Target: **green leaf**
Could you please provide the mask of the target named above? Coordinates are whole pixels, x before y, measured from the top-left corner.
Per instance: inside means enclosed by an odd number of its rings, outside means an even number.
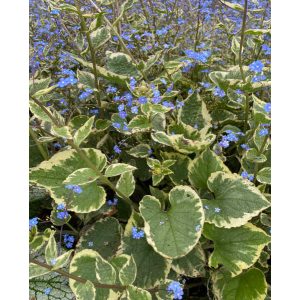
[[[188,97],[184,102],[184,106],[179,110],[179,120],[180,120],[184,123],[193,127],[197,125],[200,130],[206,126],[211,126],[211,118],[206,107],[205,102],[201,99],[199,94],[198,93],[194,93]]]
[[[96,130],[103,131],[107,129],[111,125],[111,121],[107,120],[103,120],[99,119],[95,122],[95,126]]]
[[[29,106],[31,111],[35,116],[37,118],[43,121],[52,123],[52,120],[47,113],[42,110],[39,105],[38,105],[33,101],[29,101]],[[52,115],[51,110],[50,112],[49,108],[45,107],[45,111],[46,110],[48,111],[50,115]]]
[[[107,28],[108,27],[102,27],[97,29],[90,34],[91,41],[94,48],[95,49],[96,49],[104,45],[110,38],[111,37],[110,32]]]
[[[135,262],[132,256],[126,255],[127,254],[123,254],[112,258],[111,263],[115,268],[118,272],[119,281],[121,285],[127,285],[131,284],[135,281],[137,270]]]
[[[49,93],[56,88],[56,85],[52,85],[54,86],[51,86],[45,89],[40,90],[32,95],[33,98],[40,98],[40,97]]]
[[[234,300],[238,299],[257,300],[265,300],[267,293],[267,283],[263,272],[255,268],[253,268],[246,271],[239,275],[232,278],[227,274],[223,274],[219,272],[215,275],[213,281],[215,286],[217,286],[218,295],[217,300]]]
[[[130,285],[127,288],[127,299],[130,300],[150,300],[152,299],[151,294],[147,291],[137,287]]]
[[[149,156],[150,155],[151,147],[149,145],[145,144],[140,144],[130,149],[128,152],[131,155],[138,158],[140,157],[145,158]]]
[[[51,78],[49,77],[47,78],[30,80],[29,87],[29,95],[31,96],[38,92],[38,91],[46,89],[49,85],[51,81]]]
[[[172,261],[172,269],[179,274],[184,274],[185,276],[192,277],[205,277],[205,272],[206,260],[204,251],[202,249],[200,244],[198,244],[193,248],[194,249],[185,256]]]
[[[234,174],[227,174],[223,172],[215,172],[208,178],[208,187],[215,197],[213,200],[202,200],[204,208],[206,208],[205,213],[205,221],[213,224],[218,227],[226,227],[224,228],[238,227],[245,224],[253,217],[258,215],[262,211],[270,206],[270,204],[266,198],[261,193],[250,181],[243,180],[241,176]],[[215,211],[216,207],[220,209],[220,213]]]
[[[91,300],[95,300],[96,298],[96,290],[93,284],[88,280],[87,282],[83,284],[83,283],[79,285],[76,289],[76,300],[84,300],[88,299]]]
[[[57,253],[57,245],[54,237],[55,231],[52,231],[51,235],[48,241],[47,245],[45,249],[45,257],[47,264],[48,264],[52,265],[51,261],[52,259],[56,259],[58,254]]]
[[[188,167],[188,175],[190,183],[197,189],[207,189],[207,181],[211,174],[218,171],[222,171],[227,173],[231,173],[227,166],[223,162],[214,152],[207,148],[200,156],[191,161]]]
[[[94,121],[95,116],[92,116],[86,123],[77,130],[74,136],[74,143],[78,146],[86,139],[91,132]]]
[[[267,167],[262,169],[258,172],[257,177],[257,181],[261,182],[259,183],[271,184],[271,168],[269,167]]]
[[[170,191],[169,196],[170,207],[168,211],[162,211],[160,202],[157,198],[148,195],[143,197],[142,201],[140,203],[140,211],[145,223],[145,231],[148,243],[154,248],[154,250],[164,257],[169,258],[178,258],[184,256],[190,252],[197,243],[201,235],[202,228],[204,221],[204,214],[201,201],[199,197],[194,190],[187,186],[177,186]]]
[[[134,177],[132,172],[124,172],[120,177],[117,183],[116,188],[123,194],[128,197],[130,197],[133,193],[135,189],[135,182]]]
[[[214,225],[205,223],[203,235],[214,242],[214,250],[209,259],[209,266],[217,269],[220,263],[230,272],[234,275],[241,273],[245,269],[251,267],[258,259],[262,250],[270,241],[270,237],[261,229],[250,223],[237,228],[232,228],[228,229],[215,227]]]
[[[94,74],[90,73],[91,72],[82,71],[78,69],[77,71],[77,75],[78,81],[86,87],[91,88],[91,89],[95,88],[95,79]]]
[[[71,250],[69,251],[64,253],[58,257],[57,258],[55,263],[52,269],[53,270],[55,270],[63,267],[67,265],[69,261],[71,254],[72,256],[73,250]]]
[[[72,139],[72,135],[69,127],[68,126],[58,127],[54,125],[52,125],[51,132],[56,136],[61,137],[65,139]]]
[[[117,53],[111,53],[108,55],[107,62],[107,66],[108,70],[119,75],[124,75],[128,77],[138,77],[139,73],[135,65],[129,55],[119,52],[115,52]]]
[[[262,147],[264,144],[264,149],[261,150],[263,151],[269,144],[269,139],[268,137],[266,143],[265,140],[266,136],[260,136],[259,133],[261,129],[260,125],[255,131],[254,134],[253,139],[256,146],[259,151]]]
[[[98,252],[89,249],[85,249],[75,254],[70,264],[69,273],[73,275],[77,276],[90,281],[105,284],[115,284],[116,278],[116,273],[114,269],[107,261],[102,258]],[[84,284],[70,278],[69,281],[70,287],[76,296],[80,295],[80,291],[85,289],[83,286]],[[113,290],[101,288],[102,289],[95,289],[96,293],[96,299],[109,299],[110,295],[114,293]]]
[[[188,166],[190,162],[191,161],[189,157],[185,155],[173,152],[160,152],[160,156],[161,155],[163,159],[169,159],[177,161],[171,167],[170,165],[170,170],[174,173],[168,175],[173,183],[176,185],[179,185],[184,183],[188,176]]]
[[[68,210],[80,213],[85,213],[97,210],[104,204],[106,195],[105,190],[101,187],[97,186],[96,182],[89,183],[82,186],[82,193],[76,194],[65,188],[65,184],[63,183],[70,174],[79,169],[88,167],[75,150],[65,150],[57,153],[48,160],[43,162],[36,167],[30,170],[30,182],[36,184],[45,188],[49,191],[51,196],[57,204],[65,202]],[[106,157],[100,150],[92,149],[81,149],[98,170],[102,170],[106,164]]]
[[[123,240],[122,247],[125,254],[132,255],[136,264],[137,269],[137,273],[134,285],[144,288],[148,288],[153,287],[157,285],[162,281],[164,281],[168,274],[171,266],[170,262],[165,259],[155,252],[151,246],[147,242],[145,238],[141,239],[134,239],[130,236],[126,236]]]
[[[81,127],[88,121],[89,117],[86,115],[78,115],[74,117],[73,117],[68,124],[68,125],[71,129],[72,130],[77,130]]]
[[[253,148],[246,152],[246,159],[253,163],[263,163],[267,161],[267,159],[265,155],[259,153],[257,149]]]
[[[120,175],[126,172],[132,171],[137,169],[136,168],[136,167],[126,164],[122,163],[117,163],[115,164],[109,165],[105,171],[105,176],[110,177],[112,177]]]
[[[140,115],[136,116],[129,122],[128,127],[134,130],[140,130],[149,129],[151,128],[151,124],[148,119],[147,116],[143,115]]]
[[[96,221],[80,238],[77,244],[77,249],[81,250],[90,248],[98,252],[102,257],[106,259],[115,255],[121,243],[121,237],[122,229],[117,219],[111,217],[107,217],[107,218]],[[92,245],[88,244],[92,241]]]
[[[232,3],[228,1],[222,1],[225,5],[235,10],[242,11],[244,10],[243,6],[237,3]]]
[[[79,169],[70,174],[63,183],[66,184],[80,185],[93,182],[99,178],[99,175],[96,174],[95,171],[89,168],[83,168]]]
[[[51,272],[47,269],[36,264],[32,263],[30,263],[29,266],[29,279],[30,279],[44,275]]]
[[[246,31],[245,29],[245,34],[254,35],[270,34],[270,29],[247,29]]]

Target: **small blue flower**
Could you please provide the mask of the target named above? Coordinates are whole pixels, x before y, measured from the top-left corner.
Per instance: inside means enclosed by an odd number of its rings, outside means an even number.
[[[126,111],[121,111],[120,110],[119,115],[122,119],[125,119],[127,115]]]
[[[248,180],[252,182],[254,179],[254,175],[250,175],[249,173],[248,178]]]
[[[114,152],[118,154],[119,154],[123,151],[117,146],[119,145],[115,145],[113,148]]]
[[[49,287],[49,288],[44,289],[44,293],[45,295],[49,295],[52,290],[53,289]]]
[[[144,231],[142,230],[138,231],[137,227],[132,227],[132,237],[135,239],[139,239],[144,237]]]
[[[256,83],[254,82],[260,82],[266,80],[266,76],[264,75],[257,75],[252,78],[252,82]]]
[[[114,197],[113,200],[109,200],[107,201],[107,205],[112,206],[116,206],[118,202],[118,198]]]
[[[50,263],[53,267],[56,263],[56,259],[54,258],[50,260]]]
[[[117,88],[110,85],[109,85],[107,89],[106,90],[107,93],[113,94],[117,92]]]
[[[257,73],[261,73],[263,69],[264,65],[260,60],[258,60],[253,62],[249,65],[250,72],[251,71]]]
[[[125,110],[125,105],[124,104],[120,104],[118,107],[118,111],[120,112]]]
[[[222,140],[217,144],[222,148],[228,148],[229,146],[229,142],[226,138],[225,139],[223,135]]]
[[[121,128],[121,124],[116,122],[115,122],[111,124],[113,125],[112,126],[119,129]]]
[[[141,104],[146,104],[147,102],[147,98],[144,96],[142,96],[138,98],[138,102]]]
[[[200,223],[199,225],[196,225],[195,227],[195,231],[198,232],[200,231],[201,227]]]
[[[83,191],[81,187],[77,185],[73,185],[69,184],[70,185],[66,185],[65,188],[71,190],[75,193],[79,194],[83,192],[81,191]]]
[[[137,82],[133,76],[132,78],[131,76],[129,85],[132,90],[135,88]]]
[[[167,287],[166,291],[173,294],[173,299],[177,299],[179,300],[183,299],[183,289],[180,283],[181,282],[176,281],[172,281]]]
[[[66,211],[60,211],[62,212],[57,212],[57,215],[56,215],[58,219],[62,219],[60,220],[67,219],[69,217],[69,213]]]
[[[220,88],[219,87],[215,87],[214,92],[213,90],[213,94],[216,96],[220,96],[218,97],[222,98],[226,95],[225,91],[224,91]]]
[[[263,137],[264,136],[268,135],[269,131],[268,133],[268,129],[264,128],[259,131],[259,136]]]
[[[66,204],[65,203],[61,203],[57,205],[57,210],[64,210],[66,208]]]
[[[267,103],[264,105],[264,109],[266,113],[270,113],[271,111],[271,103]]]
[[[64,242],[67,248],[69,249],[73,247],[73,242],[74,244],[75,240],[74,236],[67,234],[65,234],[64,237]]]
[[[93,247],[94,244],[93,241],[89,241],[88,244],[89,247]]]
[[[248,178],[248,174],[247,171],[243,171],[241,174],[242,178],[247,179]]]
[[[131,106],[131,112],[135,114],[138,114],[138,107],[137,106],[133,106],[132,108]]]
[[[29,230],[33,229],[31,228],[37,225],[38,223],[38,217],[35,217],[29,220]]]
[[[245,144],[241,144],[241,148],[247,151],[250,149],[249,145]]]
[[[213,209],[215,210],[214,211],[217,213],[218,213],[222,210],[221,209],[217,207]]]

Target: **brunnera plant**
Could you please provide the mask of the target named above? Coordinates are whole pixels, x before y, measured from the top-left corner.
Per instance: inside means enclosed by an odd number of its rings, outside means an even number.
[[[30,258],[30,295],[31,299],[126,300],[190,299],[249,300],[270,299],[270,198],[271,186],[270,21],[270,2],[266,0],[206,1],[186,0],[30,0],[30,84],[29,88],[30,178],[30,209],[29,232]]]

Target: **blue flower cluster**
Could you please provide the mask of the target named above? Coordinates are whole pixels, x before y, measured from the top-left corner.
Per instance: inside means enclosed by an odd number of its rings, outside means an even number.
[[[253,181],[254,179],[254,175],[250,174],[249,175],[247,171],[243,171],[241,174],[242,178],[244,179],[248,179],[249,181]]]
[[[107,205],[112,206],[116,206],[118,202],[118,198],[114,197],[111,201],[110,199],[108,200],[107,201]]]
[[[75,185],[69,184],[70,185],[66,185],[65,188],[69,190],[71,190],[75,193],[78,194],[82,193],[83,190],[82,189],[79,185]]]
[[[38,223],[38,217],[33,217],[35,218],[29,219],[29,230],[33,229],[31,228],[37,225]]]
[[[74,236],[67,234],[65,234],[64,237],[64,241],[65,245],[68,249],[72,248],[75,241],[75,240]]]
[[[93,90],[89,88],[87,88],[79,95],[79,99],[82,100],[86,99],[87,98],[93,93]]]
[[[69,217],[69,213],[67,212],[65,203],[60,203],[59,206],[58,204],[56,209],[58,210],[58,211],[56,215],[58,219],[62,219],[60,220],[67,219]]]
[[[226,95],[225,91],[218,87],[215,87],[214,91],[213,92],[214,95],[219,97],[222,98],[226,96]]]
[[[176,281],[172,281],[167,287],[167,292],[172,293],[173,299],[177,299],[179,300],[183,299],[183,295],[184,295],[183,289],[180,283],[181,282]]]
[[[137,227],[132,227],[132,237],[135,239],[140,239],[144,237],[144,231],[142,230],[138,231]]]
[[[187,57],[199,62],[206,63],[211,55],[211,51],[208,50],[200,52],[196,52],[192,50],[186,50],[184,51]]]
[[[231,130],[227,130],[225,131],[226,135],[222,135],[222,139],[221,140],[218,144],[221,148],[228,148],[231,141],[232,142],[237,142],[239,140],[239,136],[244,136],[245,134],[241,132],[237,132],[235,133]]]

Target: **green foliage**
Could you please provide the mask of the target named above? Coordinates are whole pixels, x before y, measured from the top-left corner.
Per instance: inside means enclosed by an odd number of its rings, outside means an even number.
[[[185,299],[209,298],[219,300],[268,300],[267,292],[270,275],[271,135],[269,42],[270,38],[269,7],[257,1],[248,1],[248,11],[244,14],[244,5],[232,1],[200,1],[196,8],[188,1],[122,1],[102,0],[84,3],[76,0],[74,4],[57,1],[41,1],[37,8],[32,0],[31,27],[29,100],[30,118],[30,223],[29,237],[30,255],[30,296],[37,299],[122,300],[170,300],[174,298],[168,287],[175,280],[182,286]],[[244,20],[245,28],[237,28]]]

